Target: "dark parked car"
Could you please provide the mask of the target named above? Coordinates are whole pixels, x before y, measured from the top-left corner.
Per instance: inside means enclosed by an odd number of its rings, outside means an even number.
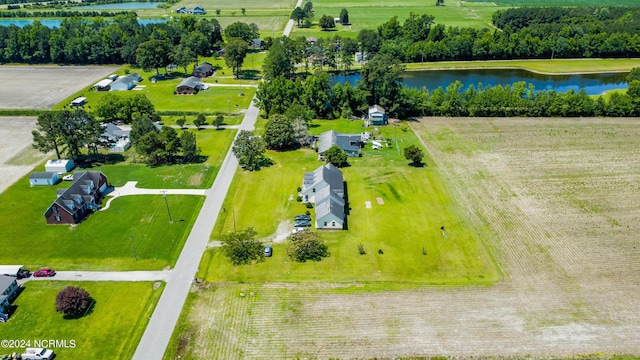
[[[268,245],[266,247],[265,245],[264,252],[264,256],[267,257],[271,257],[272,255],[272,247]]]
[[[299,220],[301,221],[296,221],[294,224],[295,227],[309,227],[311,226],[311,222],[307,220]]]
[[[17,276],[18,279],[27,278],[32,275],[30,271],[25,269],[22,269],[18,271]]]
[[[294,217],[294,220],[297,221],[305,220],[310,221],[311,219],[310,215],[298,215]]]
[[[51,277],[55,275],[56,273],[53,269],[45,268],[44,269],[38,270],[34,272],[33,271],[33,276],[36,277]]]

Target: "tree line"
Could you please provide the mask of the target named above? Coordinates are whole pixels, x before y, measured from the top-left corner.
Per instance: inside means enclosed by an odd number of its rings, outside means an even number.
[[[187,64],[197,62],[199,56],[209,56],[224,45],[224,37],[228,41],[240,39],[247,44],[254,39],[259,38],[259,30],[256,25],[238,22],[231,24],[223,31],[217,19],[198,19],[193,16],[180,16],[168,22],[143,25],[139,24],[135,14],[128,13],[123,15],[118,15],[112,20],[97,18],[91,21],[86,21],[76,17],[63,19],[59,28],[50,29],[37,21],[22,28],[14,25],[0,27],[0,63],[53,63],[76,64],[135,64],[147,70],[162,68],[172,63],[186,68]]]
[[[114,12],[102,10],[100,11],[92,11],[56,10],[54,11],[31,11],[33,12],[24,11],[0,11],[0,18],[57,18],[86,17],[114,17],[118,15],[132,14],[136,16],[136,12],[126,11],[118,11]],[[9,5],[8,9],[11,10],[13,6],[20,6],[18,5]]]

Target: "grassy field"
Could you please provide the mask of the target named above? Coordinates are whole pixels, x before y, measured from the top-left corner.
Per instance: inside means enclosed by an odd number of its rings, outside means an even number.
[[[110,182],[115,186],[122,186],[128,181],[138,181],[137,186],[143,188],[207,188],[212,185],[227,152],[232,143],[236,130],[230,129],[203,129],[199,130],[191,129],[186,131],[196,132],[197,146],[201,148],[201,155],[206,157],[203,163],[150,166],[143,163],[135,163],[141,159],[136,157],[133,148],[124,153],[124,162],[108,165],[103,165],[98,168],[109,177]]]
[[[95,213],[76,227],[46,225],[43,213],[55,198],[55,187],[37,187],[30,188],[28,180],[24,177],[4,192],[0,212],[3,222],[12,225],[0,227],[0,243],[4,250],[0,256],[0,263],[16,263],[25,264],[28,269],[34,269],[47,266],[60,270],[124,270],[157,269],[173,265],[177,259],[203,201],[203,197],[171,195],[168,199],[173,218],[177,220],[170,224],[167,217],[165,204],[162,196],[143,195],[122,197],[114,200],[108,210]],[[132,236],[134,240],[138,259],[134,261],[131,240]],[[65,187],[69,184],[61,184],[56,187]]]
[[[508,60],[486,61],[450,61],[444,62],[412,63],[406,64],[407,70],[432,70],[455,69],[480,69],[485,68],[489,69],[512,68],[522,69],[545,74],[593,73],[612,72],[624,72],[640,66],[640,59],[544,59],[542,60],[536,59],[534,60]]]
[[[163,285],[155,289],[152,283],[80,282],[44,281],[33,281],[24,285],[24,290],[14,303],[16,309],[9,322],[0,327],[0,338],[30,340],[34,348],[33,340],[53,340],[66,341],[67,347],[46,346],[55,351],[57,358],[89,359],[120,359],[131,358],[162,291]],[[64,320],[62,314],[55,312],[55,297],[60,290],[69,285],[79,286],[87,290],[95,302],[93,309],[86,317],[73,320]],[[25,348],[10,348],[2,347],[0,353],[23,352]],[[72,348],[71,341],[76,344]]]
[[[377,0],[342,2],[334,0],[313,1],[315,11],[314,26],[307,28],[299,28],[295,27],[292,36],[298,35],[324,37],[337,35],[355,37],[361,29],[376,29],[381,24],[388,21],[392,16],[397,16],[401,24],[412,13],[419,14],[428,14],[435,17],[435,22],[444,24],[448,26],[471,27],[478,28],[489,27],[491,16],[498,8],[484,4],[468,3],[461,3],[454,6],[435,6],[435,1],[427,3],[415,0],[411,0],[402,2]],[[342,8],[347,8],[351,25],[345,26],[337,24],[334,31],[321,31],[317,23],[321,16],[326,14],[334,17],[338,17]]]
[[[364,358],[499,357],[503,358],[564,357],[607,359],[640,353],[640,344],[635,340],[640,329],[637,307],[640,290],[640,253],[637,245],[640,172],[635,164],[640,150],[640,128],[636,119],[563,119],[427,118],[411,124],[432,156],[428,166],[438,171],[456,204],[485,235],[482,239],[501,267],[504,278],[494,286],[409,286],[405,283],[335,283],[330,276],[328,282],[277,282],[274,272],[268,282],[216,282],[194,287],[165,358],[198,359],[203,357],[256,359],[271,358]],[[400,214],[394,220],[403,221],[407,214]],[[352,216],[359,211],[354,200]],[[354,164],[351,169],[363,170]]]
[[[482,246],[478,233],[467,222],[464,215],[452,200],[444,183],[428,157],[426,167],[418,168],[408,166],[408,161],[399,155],[395,146],[376,151],[366,148],[364,157],[350,160],[351,166],[344,169],[344,173],[351,210],[348,217],[349,231],[321,232],[332,255],[321,262],[300,264],[291,261],[286,257],[284,244],[274,244],[274,256],[264,263],[251,266],[233,267],[217,250],[209,250],[204,256],[199,276],[211,281],[306,281],[313,280],[336,281],[388,281],[455,284],[464,283],[490,283],[496,280],[498,275]],[[273,241],[269,237],[292,228],[291,217],[308,210],[294,199],[304,171],[312,171],[321,165],[315,152],[309,149],[290,152],[269,152],[268,156],[276,163],[257,172],[238,171],[224,205],[226,212],[221,214],[212,235],[214,240],[227,231],[253,227],[265,241]],[[358,133],[364,130],[360,121],[316,121],[313,133],[334,129],[345,132]],[[418,142],[415,137],[405,126],[396,130],[401,148]],[[392,127],[381,128],[383,137],[391,138],[395,135]],[[358,256],[357,245],[364,244],[368,255]],[[440,226],[447,226],[447,237],[442,237]],[[265,191],[263,184],[269,184],[269,191]],[[367,200],[372,204],[371,208],[366,207]],[[378,254],[378,249],[382,249],[384,254]],[[423,247],[427,255],[422,254]]]
[[[635,0],[496,0],[491,3],[501,6],[637,6],[638,2]],[[466,2],[473,3],[486,3],[486,0],[466,0]],[[445,1],[446,5],[452,1]]]

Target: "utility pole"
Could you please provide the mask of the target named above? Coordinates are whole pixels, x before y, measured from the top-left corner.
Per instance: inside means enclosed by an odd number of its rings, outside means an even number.
[[[234,232],[236,232],[236,226],[235,213],[235,209],[232,209],[233,219],[234,228]]]
[[[168,204],[167,198],[166,191],[163,191],[163,195],[166,207],[168,212],[169,222],[172,223],[173,223],[170,211]]]
[[[230,108],[230,97],[228,97],[228,111],[229,115],[231,115]]]
[[[133,234],[130,234],[130,237],[132,245],[134,257],[134,260],[137,261],[137,257],[136,252],[134,240],[133,238]]]
[[[395,141],[397,149],[398,155],[400,155],[400,151],[397,138],[397,125],[395,121],[394,123],[394,133]]]

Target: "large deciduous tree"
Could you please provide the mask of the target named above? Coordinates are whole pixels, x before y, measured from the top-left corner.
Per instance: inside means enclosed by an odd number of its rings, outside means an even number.
[[[205,35],[198,31],[193,31],[183,35],[180,44],[189,48],[195,54],[195,58],[196,66],[198,63],[198,55],[208,55],[211,48],[210,41]]]
[[[234,75],[238,78],[239,72],[241,68],[245,58],[248,51],[248,47],[247,42],[240,38],[232,38],[227,41],[224,56],[225,62],[227,66],[231,67]]]
[[[264,246],[254,237],[258,234],[252,227],[244,230],[231,232],[222,236],[221,239],[223,252],[229,259],[234,266],[264,261]]]
[[[67,318],[73,319],[82,317],[87,312],[93,301],[89,293],[83,288],[72,286],[67,286],[58,293],[56,297],[55,304],[56,311],[63,313],[64,317]]]
[[[411,164],[415,166],[419,166],[422,164],[422,160],[424,155],[422,150],[415,145],[411,145],[404,148],[404,155],[407,160],[411,160],[412,162]]]
[[[325,151],[323,155],[326,162],[331,164],[337,167],[342,167],[347,165],[347,154],[340,148],[336,144],[329,149]]]
[[[291,149],[298,145],[294,136],[293,128],[291,123],[284,115],[275,115],[271,116],[265,127],[265,131],[263,137],[266,147],[273,150],[284,150]]]
[[[330,255],[328,251],[328,247],[322,241],[319,234],[317,232],[305,231],[292,234],[287,237],[287,253],[290,259],[299,262],[305,262],[308,260],[315,261],[319,261]]]
[[[266,151],[264,141],[259,137],[253,135],[253,132],[245,130],[241,130],[234,142],[232,149],[233,152],[242,167],[249,170],[259,170],[261,166],[265,163],[266,159],[264,155],[265,151]]]
[[[259,30],[256,24],[248,24],[240,22],[236,22],[231,24],[225,28],[224,33],[227,40],[231,38],[239,38],[243,40],[248,44],[254,39],[259,38]]]
[[[348,10],[345,8],[343,8],[340,13],[340,21],[342,25],[349,25],[349,17]]]
[[[183,153],[183,159],[185,162],[189,162],[197,158],[200,153],[200,149],[197,146],[196,137],[194,133],[189,131],[184,131],[180,137],[180,140]]]
[[[60,148],[63,144],[62,135],[62,126],[59,117],[56,112],[49,111],[41,113],[38,117],[36,130],[32,130],[33,140],[33,147],[43,153],[47,153],[52,150],[55,150],[57,158],[60,159]]]
[[[361,79],[357,86],[369,93],[369,105],[378,104],[387,109],[388,113],[393,116],[398,112],[400,92],[402,88],[402,79],[401,75],[405,68],[399,61],[388,54],[378,54],[363,66],[363,70]]]
[[[159,68],[163,68],[170,64],[170,57],[172,45],[168,40],[150,40],[140,44],[137,49],[136,54],[136,62],[143,70],[148,71],[152,69],[156,69],[156,74],[159,74]]]
[[[292,12],[290,18],[295,21],[296,21],[298,27],[300,27],[300,22],[304,19],[306,14],[305,13],[302,8],[298,7],[296,7]]]
[[[328,15],[324,15],[320,18],[319,22],[319,26],[321,27],[323,31],[327,31],[329,29],[335,28],[335,22],[334,18]]]

